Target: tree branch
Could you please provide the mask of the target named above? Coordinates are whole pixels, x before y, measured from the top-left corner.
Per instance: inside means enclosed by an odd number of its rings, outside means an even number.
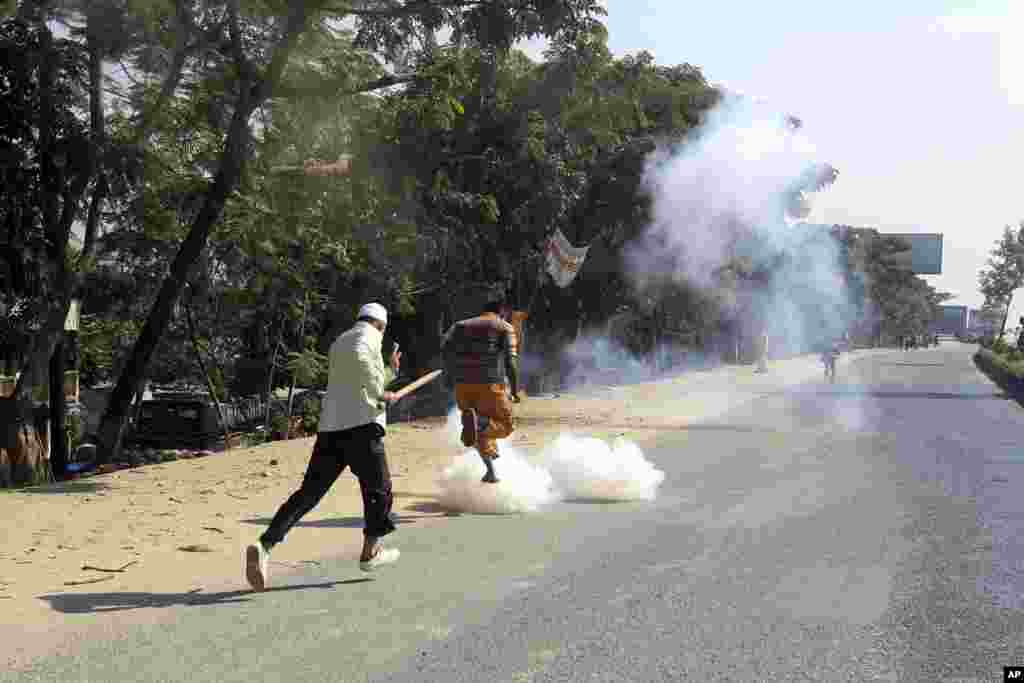
[[[274,88],[279,82],[293,50],[304,28],[308,18],[308,9],[305,2],[290,3],[290,10],[286,21],[282,40],[276,49],[264,76],[254,89],[254,105],[258,106],[270,97]]]
[[[254,77],[254,70],[251,61],[246,57],[241,37],[240,18],[240,0],[231,0],[227,3],[228,13],[228,28],[232,57],[238,70],[243,83],[250,82]]]
[[[351,89],[335,93],[339,96],[349,96],[368,93],[396,85],[414,83],[420,78],[415,74],[407,74],[405,75],[389,75],[378,78]],[[321,97],[325,92],[317,87],[308,88],[289,86],[283,86],[281,89],[282,93],[292,96],[316,95]]]
[[[345,7],[342,11],[352,16],[370,18],[396,18],[416,15],[433,8],[430,2],[408,2],[401,5],[387,9]],[[478,0],[468,2],[446,3],[442,9],[462,9],[479,6],[483,3]]]
[[[188,41],[191,34],[191,28],[194,24],[184,0],[176,0],[176,22],[177,26],[174,53],[170,69],[163,83],[155,104],[147,111],[143,112],[134,135],[134,141],[137,145],[146,135],[153,124],[156,117],[164,108],[177,89],[183,76],[185,64],[189,53]]]

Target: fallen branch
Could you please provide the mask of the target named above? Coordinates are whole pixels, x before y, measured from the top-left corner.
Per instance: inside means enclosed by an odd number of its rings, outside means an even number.
[[[105,576],[101,577],[79,581],[68,581],[64,582],[64,585],[69,586],[75,586],[91,584],[102,582],[114,579],[114,576]]]
[[[211,553],[215,551],[208,546],[204,544],[191,544],[187,545],[178,547],[179,551],[187,552],[200,553]]]
[[[226,492],[225,495],[240,500],[248,500],[248,498],[243,496],[238,496],[233,494],[229,492]]]
[[[216,527],[209,527],[203,526],[205,527],[200,527],[204,530],[212,531],[223,534],[225,532],[221,529]]]
[[[133,560],[119,568],[115,569],[110,569],[98,567],[90,565],[83,565],[82,570],[85,571],[94,571],[114,573],[122,573],[129,567],[138,564],[138,560]]]

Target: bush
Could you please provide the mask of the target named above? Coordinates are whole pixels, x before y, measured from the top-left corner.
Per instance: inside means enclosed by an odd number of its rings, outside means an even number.
[[[1024,360],[1010,361],[1007,357],[999,355],[988,349],[981,349],[973,357],[978,368],[1006,392],[1019,400],[1024,399]]]
[[[307,434],[314,434],[318,432],[321,409],[321,402],[318,396],[313,399],[307,400],[303,402],[301,414],[303,429]]]
[[[288,434],[288,420],[284,414],[272,415],[270,424],[271,438],[277,440],[286,439]]]

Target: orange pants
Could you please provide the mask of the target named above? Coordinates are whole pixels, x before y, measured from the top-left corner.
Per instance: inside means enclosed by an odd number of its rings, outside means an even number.
[[[479,432],[476,447],[481,456],[487,458],[498,458],[497,440],[508,437],[515,430],[511,402],[506,392],[506,387],[504,383],[499,384],[457,384],[455,388],[456,401],[460,411],[475,410],[477,414],[488,419],[487,427]]]

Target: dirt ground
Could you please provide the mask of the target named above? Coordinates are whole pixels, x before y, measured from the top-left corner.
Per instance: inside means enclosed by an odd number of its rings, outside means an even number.
[[[7,665],[14,666],[32,657],[73,646],[74,638],[131,621],[159,618],[160,608],[204,591],[249,591],[243,575],[243,548],[261,533],[278,506],[298,485],[312,449],[312,437],[114,472],[51,486],[0,493],[0,637]],[[517,407],[517,430],[510,442],[526,453],[535,452],[567,428],[579,435],[610,439],[621,435],[640,443],[664,430],[725,411],[742,391],[756,391],[764,382],[797,381],[819,368],[813,363],[797,359],[777,363],[770,377],[754,375],[749,368],[733,368],[690,374],[671,380],[618,388],[597,387],[581,394],[527,398]],[[394,480],[395,510],[401,524],[443,524],[446,513],[434,503],[438,476],[458,452],[445,437],[443,418],[389,426],[386,444]],[[361,498],[354,477],[347,472],[323,501],[272,555],[271,574],[327,557],[351,557],[354,571],[362,538]],[[91,605],[80,594],[95,596]]]

